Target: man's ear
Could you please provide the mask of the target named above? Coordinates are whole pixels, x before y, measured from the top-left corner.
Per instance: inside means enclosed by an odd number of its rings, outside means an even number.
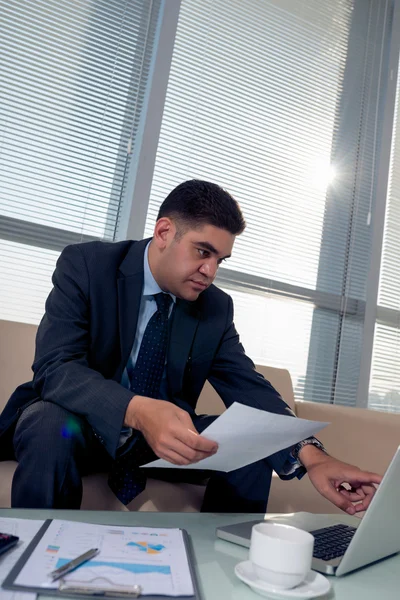
[[[163,249],[169,245],[175,237],[176,231],[176,227],[174,223],[170,218],[166,217],[162,217],[156,222],[154,230],[153,239],[155,243],[159,249]]]

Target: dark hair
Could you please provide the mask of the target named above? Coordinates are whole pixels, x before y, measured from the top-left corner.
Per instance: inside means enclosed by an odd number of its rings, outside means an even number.
[[[229,193],[217,184],[201,180],[193,179],[181,183],[171,191],[161,205],[157,219],[168,217],[178,220],[177,228],[179,233],[182,233],[182,229],[194,229],[207,224],[223,229],[234,235],[242,233],[246,225],[238,203]]]

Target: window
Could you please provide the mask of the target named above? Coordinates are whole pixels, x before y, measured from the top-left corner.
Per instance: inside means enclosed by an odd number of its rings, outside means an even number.
[[[395,117],[394,122],[392,148],[389,172],[389,184],[387,198],[378,298],[369,395],[369,408],[400,412],[400,239],[399,235],[400,227],[400,129],[399,114],[400,92],[400,78],[398,78]]]
[[[191,177],[213,180],[229,190],[239,201],[249,226],[237,240],[232,258],[220,268],[216,283],[234,297],[236,323],[245,348],[254,361],[291,370],[297,399],[353,404],[400,411],[400,244],[396,241],[400,223],[398,167],[400,126],[396,111],[389,182],[384,174],[388,165],[400,32],[400,0],[108,0],[70,0],[56,4],[48,0],[0,0],[2,18],[0,43],[5,84],[1,87],[0,222],[0,318],[37,323],[41,317],[57,256],[66,244],[94,239],[114,240],[151,234],[160,203],[174,186]],[[387,200],[378,300],[374,297],[379,281],[371,285],[372,256],[383,244],[374,245],[383,229],[383,199]],[[370,393],[361,394],[370,376]],[[372,330],[375,323],[372,363]]]
[[[385,3],[352,1],[288,0],[206,0],[200,4],[194,0],[183,0],[179,20],[156,159],[145,233],[151,235],[159,205],[169,191],[183,180],[193,178],[211,179],[229,190],[239,201],[249,226],[236,242],[232,258],[220,268],[217,283],[234,297],[235,320],[246,350],[255,362],[287,367],[291,372],[298,398],[347,404],[356,401],[365,306],[365,289],[369,264],[371,192],[374,186],[375,150],[379,140],[380,93],[377,89],[379,57],[384,48],[389,23]]]
[[[160,7],[160,1],[126,0],[78,0],[55,3],[48,0],[16,0],[12,2],[0,1],[2,18],[0,42],[2,73],[0,126],[1,140],[0,169],[0,318],[37,323],[44,311],[44,301],[51,288],[51,274],[60,251],[66,244],[93,239],[113,240],[119,209],[129,141],[138,125],[153,52]]]

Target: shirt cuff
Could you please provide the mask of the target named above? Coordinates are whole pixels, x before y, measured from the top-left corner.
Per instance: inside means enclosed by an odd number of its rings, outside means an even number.
[[[298,455],[301,449],[305,446],[311,444],[317,447],[322,451],[327,454],[327,453],[322,443],[313,436],[311,436],[295,445],[292,449],[287,460],[284,464],[280,473],[277,473],[281,479],[291,479],[295,477],[301,479],[307,472]]]

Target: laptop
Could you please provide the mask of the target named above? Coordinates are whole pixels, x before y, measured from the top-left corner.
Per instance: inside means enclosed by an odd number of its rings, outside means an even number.
[[[264,521],[283,523],[303,529],[312,533],[315,539],[312,569],[327,574],[340,576],[396,553],[400,551],[400,446],[399,446],[363,518],[356,527],[349,526],[339,515],[321,515],[302,512],[275,517],[266,515]],[[220,538],[249,548],[252,526],[261,521],[249,521],[217,528],[216,535]]]

